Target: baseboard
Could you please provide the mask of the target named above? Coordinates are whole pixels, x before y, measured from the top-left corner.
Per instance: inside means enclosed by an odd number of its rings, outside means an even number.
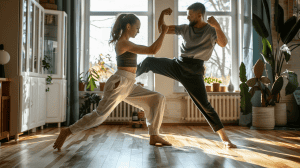
[[[209,126],[209,124],[207,123],[162,123],[162,126]],[[131,125],[131,123],[129,122],[105,122],[100,125]],[[236,123],[223,123],[224,126],[238,126],[239,124],[235,122]]]

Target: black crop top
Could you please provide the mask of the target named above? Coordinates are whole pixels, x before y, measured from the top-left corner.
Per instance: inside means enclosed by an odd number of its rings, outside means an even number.
[[[137,54],[135,54],[130,52],[126,52],[121,55],[117,56],[117,66],[120,67],[136,67],[137,65]]]

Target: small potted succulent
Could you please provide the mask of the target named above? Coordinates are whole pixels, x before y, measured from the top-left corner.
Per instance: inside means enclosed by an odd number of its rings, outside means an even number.
[[[85,73],[83,71],[79,76],[79,91],[84,91],[84,89],[85,85],[89,82],[85,80],[84,79],[81,75]],[[84,74],[87,75],[87,74],[88,73]]]
[[[206,84],[205,88],[206,86],[206,91],[209,92],[213,91],[212,90],[212,86],[211,85],[213,82],[211,77],[205,77],[204,75],[204,81]]]

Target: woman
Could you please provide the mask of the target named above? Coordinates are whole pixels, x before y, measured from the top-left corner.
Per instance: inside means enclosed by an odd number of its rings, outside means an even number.
[[[156,54],[161,47],[165,35],[168,30],[167,25],[162,25],[162,32],[157,40],[150,46],[137,45],[129,41],[129,38],[134,38],[139,33],[140,25],[140,21],[136,15],[132,14],[120,14],[117,18],[111,32],[111,39],[108,43],[115,45],[115,49],[117,57],[117,63],[118,69],[116,73],[110,77],[106,83],[104,90],[104,96],[95,110],[84,116],[70,127],[62,129],[53,147],[54,149],[58,148],[60,150],[65,140],[68,136],[77,132],[91,128],[100,125],[110,114],[113,110],[120,102],[124,101],[139,108],[144,109],[147,121],[148,130],[150,135],[150,145],[155,145],[156,143],[160,143],[164,145],[172,145],[158,136],[163,116],[165,104],[165,97],[159,93],[148,90],[135,84],[136,70],[137,60],[136,62],[137,54]]]

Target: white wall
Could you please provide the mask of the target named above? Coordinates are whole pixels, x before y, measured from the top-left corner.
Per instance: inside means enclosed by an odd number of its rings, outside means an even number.
[[[187,95],[187,93],[174,93],[173,89],[174,85],[174,80],[170,78],[157,74],[155,74],[155,91],[159,92],[166,96],[167,100],[165,110],[163,123],[175,123],[186,122],[180,118],[185,117],[186,111],[186,100],[182,99],[183,96]],[[166,25],[173,25],[174,23],[174,0],[156,0],[154,8],[155,10],[155,25],[154,23],[155,31],[155,39],[157,39],[160,34],[157,29],[157,25],[158,21],[161,11],[165,9],[170,7],[173,11],[172,16],[165,16],[165,21]],[[174,58],[174,38],[177,38],[177,35],[173,35],[168,34],[165,37],[162,47],[159,52],[154,57],[164,57],[172,59]]]

